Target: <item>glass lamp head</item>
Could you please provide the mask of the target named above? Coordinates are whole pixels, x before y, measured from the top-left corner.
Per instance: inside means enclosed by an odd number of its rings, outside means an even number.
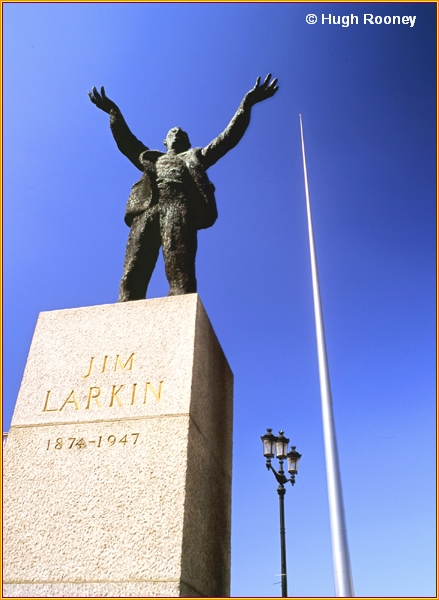
[[[292,475],[294,475],[298,473],[298,467],[299,461],[302,455],[296,451],[296,447],[294,446],[293,445],[291,451],[287,454],[288,464],[288,472]]]
[[[273,458],[275,446],[276,438],[272,433],[272,429],[268,428],[267,432],[264,436],[260,436],[263,443],[263,454],[265,458]]]
[[[279,435],[276,440],[276,454],[277,458],[282,460],[286,458],[288,450],[288,447],[289,439],[284,436],[284,432],[283,431],[279,431]]]

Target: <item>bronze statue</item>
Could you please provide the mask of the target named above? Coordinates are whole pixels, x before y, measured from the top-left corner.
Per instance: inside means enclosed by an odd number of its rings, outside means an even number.
[[[103,86],[100,95],[95,87],[88,94],[92,102],[99,108],[110,115],[110,127],[118,148],[143,174],[139,181],[133,185],[126,207],[125,222],[130,228],[118,301],[143,300],[158,257],[160,246],[162,246],[166,274],[170,287],[169,296],[196,292],[195,261],[197,246],[197,230],[211,227],[218,218],[213,184],[208,179],[206,171],[239,142],[249,125],[251,110],[255,104],[273,96],[278,91],[277,78],[270,82],[270,73],[261,85],[259,76],[255,85],[244,97],[237,111],[225,130],[204,148],[192,148],[187,133],[178,127],[171,129],[165,138],[166,153],[149,149],[133,135],[116,104],[106,96]]]

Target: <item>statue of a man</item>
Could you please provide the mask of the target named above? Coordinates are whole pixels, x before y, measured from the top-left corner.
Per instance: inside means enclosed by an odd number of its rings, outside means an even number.
[[[165,138],[166,153],[149,149],[133,135],[125,121],[118,106],[106,96],[103,86],[100,95],[95,87],[88,93],[91,100],[97,107],[110,115],[110,127],[119,150],[143,173],[141,178],[132,188],[126,207],[125,222],[130,228],[118,301],[126,301],[144,299],[158,256],[161,245],[169,287],[169,296],[196,292],[195,261],[197,246],[197,230],[211,227],[218,218],[213,184],[208,179],[206,171],[239,142],[249,125],[251,110],[255,104],[273,96],[278,91],[277,78],[270,82],[270,73],[261,85],[259,76],[254,87],[244,97],[237,111],[225,130],[204,148],[191,148],[187,133],[178,127],[171,129]]]

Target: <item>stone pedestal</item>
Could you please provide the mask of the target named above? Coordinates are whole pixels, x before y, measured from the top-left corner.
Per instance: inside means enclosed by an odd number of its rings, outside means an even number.
[[[150,597],[155,596],[228,596],[230,584],[230,527],[233,376],[197,294],[41,313],[35,331],[5,451],[4,476],[4,596]]]

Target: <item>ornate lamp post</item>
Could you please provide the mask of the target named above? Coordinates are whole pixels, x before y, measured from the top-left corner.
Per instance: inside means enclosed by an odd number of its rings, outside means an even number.
[[[279,496],[280,518],[281,563],[281,573],[282,597],[287,597],[286,549],[284,507],[284,498],[286,491],[284,484],[289,482],[294,486],[295,480],[295,476],[298,471],[298,464],[302,455],[297,452],[294,445],[288,453],[288,447],[289,439],[285,437],[283,431],[279,431],[279,436],[277,437],[272,434],[272,429],[267,429],[267,433],[261,437],[263,444],[263,453],[266,459],[266,465],[267,469],[272,471],[279,485],[277,491]],[[271,460],[276,452],[276,457],[279,461],[279,471],[276,471],[271,464]],[[291,477],[288,479],[285,475],[283,468],[284,459],[287,459],[287,470]]]

